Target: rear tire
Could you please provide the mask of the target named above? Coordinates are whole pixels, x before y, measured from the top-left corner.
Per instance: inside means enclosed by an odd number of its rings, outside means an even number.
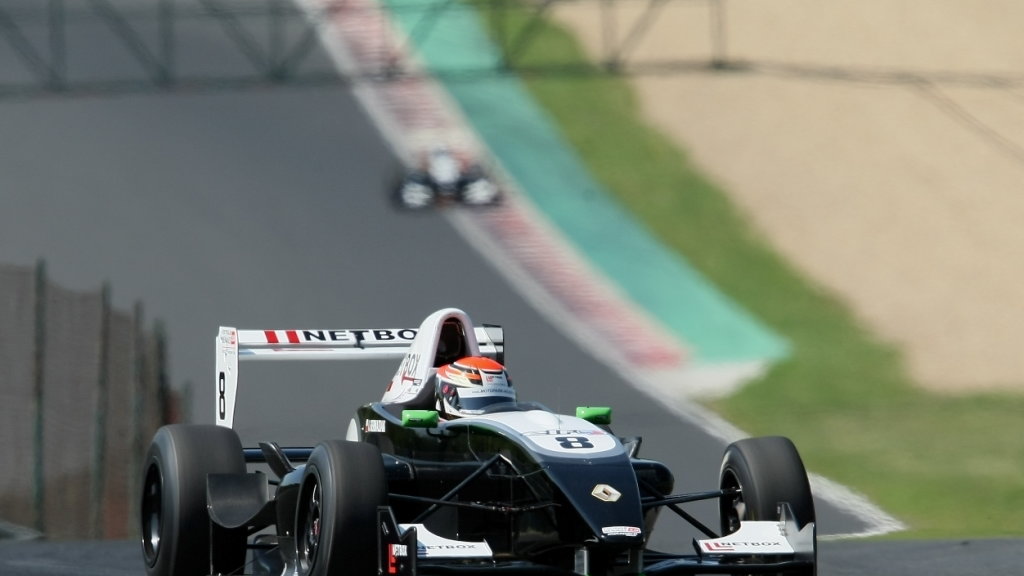
[[[169,425],[158,429],[145,459],[141,508],[141,533],[146,571],[149,576],[193,576],[209,574],[211,557],[215,573],[229,573],[244,565],[246,550],[245,531],[228,531],[215,526],[212,535],[207,507],[206,486],[207,475],[213,473],[241,474],[247,472],[241,443],[235,430],[212,425]]]
[[[335,440],[321,443],[313,451],[304,471],[296,509],[295,528],[296,549],[299,576],[326,576],[334,574],[348,574],[359,576],[376,574],[377,551],[377,508],[387,503],[387,486],[384,468],[379,449],[367,443]]]

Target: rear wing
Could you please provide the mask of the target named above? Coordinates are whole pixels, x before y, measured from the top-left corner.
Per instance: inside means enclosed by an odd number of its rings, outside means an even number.
[[[392,329],[328,330],[241,330],[231,327],[220,327],[216,342],[216,425],[232,428],[238,384],[239,362],[258,360],[274,361],[287,360],[361,360],[402,359],[416,339],[419,329],[413,328]],[[500,326],[485,325],[473,327],[481,354],[503,361],[504,351],[503,330]]]

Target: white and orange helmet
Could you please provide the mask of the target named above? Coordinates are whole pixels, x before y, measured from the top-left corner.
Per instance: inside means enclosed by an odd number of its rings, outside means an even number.
[[[515,391],[503,365],[489,358],[476,356],[462,358],[452,363],[443,365],[437,369],[435,391],[438,410],[443,417],[453,418],[482,413],[489,405],[516,401]]]

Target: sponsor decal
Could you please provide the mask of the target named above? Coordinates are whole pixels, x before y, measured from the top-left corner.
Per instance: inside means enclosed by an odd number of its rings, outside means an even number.
[[[428,543],[418,542],[418,556],[426,558],[469,558],[490,557],[492,552],[485,542],[463,542],[440,538],[433,544],[436,535],[427,536]]]
[[[701,545],[704,550],[711,553],[720,552],[732,552],[743,548],[756,550],[759,549],[768,549],[788,545],[783,541],[730,541],[722,542],[701,540]]]
[[[620,499],[621,493],[609,485],[605,484],[597,484],[590,494],[599,500],[606,502],[615,502]]]
[[[715,539],[699,540],[698,552],[725,555],[766,554],[792,554],[794,550],[787,540],[780,534],[781,527],[778,522],[766,521],[744,521],[737,532]]]
[[[414,341],[417,331],[416,329],[400,329],[396,330],[386,329],[380,329],[376,330],[353,330],[349,331],[354,335],[357,341],[373,341],[377,342],[384,341]]]
[[[608,527],[602,527],[602,533],[609,536],[626,536],[637,537],[641,535],[641,530],[639,527],[629,526],[612,526]]]
[[[470,542],[448,539],[432,533],[421,524],[404,524],[399,526],[404,531],[413,526],[417,527],[417,556],[421,558],[471,558],[492,557],[492,552],[486,541],[478,542]]]
[[[353,336],[351,332],[346,330],[302,330],[300,340],[303,342],[332,342],[347,343],[353,341]]]
[[[386,420],[367,420],[364,424],[363,432],[367,432],[382,433],[386,431]]]
[[[399,369],[399,372],[403,380],[410,380],[416,377],[420,361],[420,354],[411,352],[406,354]]]
[[[410,352],[405,355],[395,376],[386,388],[389,393],[395,385],[399,386],[399,392],[404,395],[413,389],[413,396],[419,392],[419,387],[422,383],[422,378],[418,377],[421,355],[418,353]]]
[[[277,331],[269,330],[265,330],[264,335],[268,343],[273,344],[283,343]],[[285,342],[294,343],[299,343],[297,332],[293,330],[283,332]]]
[[[388,551],[387,574],[398,574],[399,570],[399,558],[403,558],[408,557],[407,545],[401,544],[392,544],[388,544]]]
[[[467,390],[460,390],[461,394],[466,395],[482,395],[486,396],[491,394],[506,395],[513,398],[513,392],[508,386],[501,384],[503,385],[483,385],[479,387],[470,388]]]
[[[548,436],[567,435],[602,436],[606,433],[598,429],[580,430],[575,430],[571,429],[567,430],[561,430],[554,429],[550,430],[525,432],[524,435],[529,436]]]
[[[330,343],[351,344],[362,343],[397,342],[412,342],[415,338],[417,330],[413,329],[376,329],[372,330],[263,330],[266,343],[273,344]]]

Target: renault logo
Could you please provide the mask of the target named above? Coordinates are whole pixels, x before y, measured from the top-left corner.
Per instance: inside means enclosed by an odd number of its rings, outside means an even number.
[[[606,484],[598,484],[592,490],[591,495],[600,500],[606,502],[616,502],[621,497],[621,493],[610,486]]]

